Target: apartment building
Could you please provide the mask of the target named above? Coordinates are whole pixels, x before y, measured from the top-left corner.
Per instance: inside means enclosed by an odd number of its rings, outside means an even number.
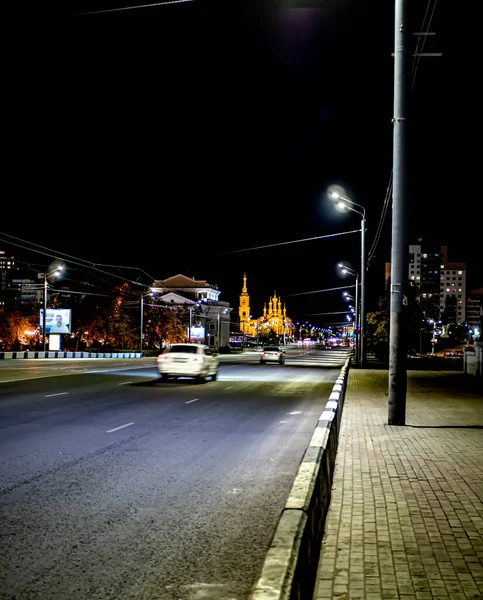
[[[447,246],[442,246],[421,243],[409,246],[409,259],[408,272],[409,280],[415,283],[419,289],[419,300],[424,314],[431,318],[441,319],[449,324],[463,324],[466,320],[466,263],[449,263]]]

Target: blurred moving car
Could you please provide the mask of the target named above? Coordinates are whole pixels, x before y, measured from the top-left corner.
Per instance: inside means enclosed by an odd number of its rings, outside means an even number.
[[[162,380],[175,379],[181,377],[195,378],[200,382],[205,382],[209,377],[214,381],[217,379],[219,367],[219,359],[216,350],[208,346],[194,343],[176,343],[166,348],[157,358],[157,367]]]
[[[278,346],[267,346],[263,348],[263,349],[260,355],[260,364],[271,363],[275,362],[281,365],[285,363],[285,351]]]

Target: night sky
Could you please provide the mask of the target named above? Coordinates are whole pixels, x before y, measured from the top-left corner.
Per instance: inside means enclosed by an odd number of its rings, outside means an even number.
[[[326,195],[328,185],[341,185],[353,201],[365,207],[367,220],[366,247],[369,259],[366,309],[370,310],[384,290],[384,264],[390,260],[392,214],[389,193],[393,163],[394,5],[382,0],[355,3],[343,0],[312,4],[311,8],[288,9],[289,3],[178,3],[147,18],[130,18],[127,13],[80,17],[54,37],[31,37],[28,58],[13,76],[12,112],[16,126],[12,139],[11,171],[18,179],[14,193],[26,203],[12,201],[9,219],[3,220],[0,231],[55,251],[96,263],[138,267],[157,280],[181,273],[219,285],[222,299],[237,307],[244,271],[247,275],[253,315],[258,316],[274,290],[286,303],[289,317],[320,323],[325,319],[306,315],[348,310],[340,291],[303,294],[354,283],[337,275],[337,261],[360,268],[360,216],[354,213],[339,214]],[[411,2],[407,23],[409,30],[437,32],[425,41],[424,52],[443,52],[443,56],[411,59],[408,87],[408,199],[409,243],[421,238],[449,246],[449,260],[467,262],[470,287],[482,287],[481,254],[473,189],[465,199],[458,192],[476,163],[466,142],[474,99],[461,97],[462,81],[449,32],[448,5]],[[415,52],[418,37],[409,35],[408,43]],[[0,235],[0,247],[9,238]]]

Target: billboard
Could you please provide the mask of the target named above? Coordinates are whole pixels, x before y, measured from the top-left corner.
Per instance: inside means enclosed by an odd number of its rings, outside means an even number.
[[[205,328],[203,327],[198,326],[194,326],[192,327],[187,329],[187,334],[190,342],[198,343],[203,342],[204,342],[205,338]]]
[[[46,334],[55,333],[59,334],[64,333],[71,333],[71,309],[46,309]],[[40,333],[43,334],[43,309],[40,309]]]

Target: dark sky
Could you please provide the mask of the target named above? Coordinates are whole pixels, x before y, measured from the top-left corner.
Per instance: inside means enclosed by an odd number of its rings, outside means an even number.
[[[138,267],[160,280],[180,272],[219,285],[222,299],[237,305],[245,271],[255,315],[275,290],[286,302],[289,315],[301,320],[302,315],[347,310],[339,292],[303,293],[345,285],[334,266],[339,260],[360,268],[360,233],[333,235],[359,229],[360,215],[337,213],[325,192],[332,183],[343,186],[352,200],[365,207],[367,219],[366,248],[369,256],[368,307],[384,289],[384,264],[390,260],[392,212],[389,197],[393,162],[394,4],[381,0],[358,2],[337,0],[292,10],[289,3],[186,2],[173,5],[143,18],[125,12],[76,18],[59,35],[30,38],[31,50],[23,68],[14,73],[13,113],[16,117],[11,167],[19,174],[18,194],[30,208],[31,218],[27,227],[25,204],[12,202],[11,219],[2,223],[1,231],[88,261]],[[443,4],[413,2],[409,3],[408,28],[414,32],[428,29],[438,35],[427,39],[424,52],[443,52],[443,57],[411,59],[408,80],[408,215],[410,243],[420,237],[449,246],[449,259],[467,262],[471,286],[483,285],[476,261],[481,249],[475,229],[476,198],[459,198],[457,190],[470,169],[469,149],[465,143],[471,119],[471,99],[461,100],[461,80]],[[414,52],[418,38],[409,35],[408,43]],[[330,238],[288,244],[322,235]]]

